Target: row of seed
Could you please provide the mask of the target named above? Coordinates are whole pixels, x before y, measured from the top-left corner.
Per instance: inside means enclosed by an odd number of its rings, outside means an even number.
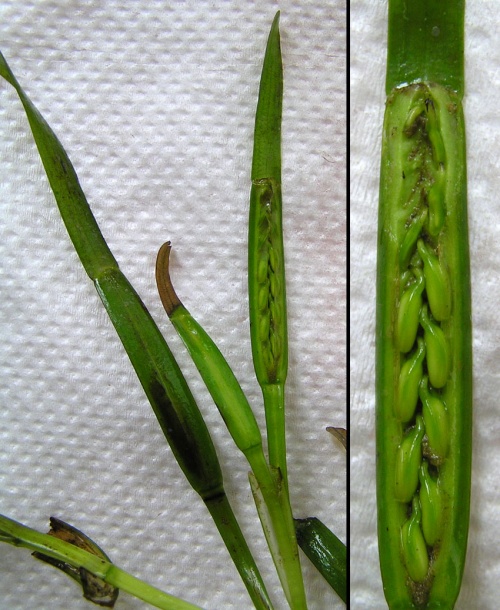
[[[430,149],[431,160],[424,149],[420,159],[425,171],[431,168],[432,182],[426,190],[418,183],[412,190],[413,197],[416,190],[421,198],[425,192],[426,207],[421,205],[412,215],[400,249],[401,281],[403,288],[399,304],[396,337],[401,359],[396,416],[406,428],[402,441],[396,453],[395,496],[399,501],[408,505],[409,519],[402,525],[401,538],[402,552],[410,578],[416,582],[423,582],[429,574],[429,558],[428,547],[433,547],[440,538],[442,525],[442,501],[439,485],[439,468],[445,459],[449,448],[448,414],[440,393],[446,385],[450,371],[450,353],[441,324],[451,316],[451,299],[448,275],[432,244],[443,228],[446,214],[444,187],[446,178],[444,146],[439,131],[433,101],[421,97],[410,111],[404,133],[410,138],[416,135],[416,144]],[[429,472],[429,464],[437,473],[437,477]]]
[[[283,357],[283,343],[281,334],[275,330],[282,326],[285,314],[280,296],[285,289],[282,281],[283,273],[281,266],[281,258],[278,253],[280,248],[280,230],[279,207],[277,203],[280,196],[278,191],[280,187],[271,180],[266,179],[253,182],[260,201],[256,209],[259,215],[258,220],[259,230],[257,234],[259,239],[258,248],[259,261],[257,268],[257,280],[259,287],[257,307],[260,315],[260,323],[258,328],[261,350],[267,370],[272,370],[276,365],[276,361]]]

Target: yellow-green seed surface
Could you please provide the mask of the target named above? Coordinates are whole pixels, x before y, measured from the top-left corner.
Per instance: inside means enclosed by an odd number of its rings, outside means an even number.
[[[429,566],[429,561],[426,544],[421,527],[421,512],[418,499],[415,497],[412,506],[412,515],[404,524],[401,530],[401,545],[403,558],[410,577],[413,581],[418,582],[424,581],[427,577]]]

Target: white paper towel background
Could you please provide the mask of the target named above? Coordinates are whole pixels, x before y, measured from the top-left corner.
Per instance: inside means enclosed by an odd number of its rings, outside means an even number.
[[[310,0],[295,2],[120,1],[6,0],[0,4],[0,47],[19,80],[66,147],[93,210],[115,256],[172,345],[204,413],[222,461],[228,493],[278,609],[285,607],[260,529],[247,482],[247,465],[231,443],[216,411],[161,309],[153,280],[156,249],[168,238],[174,243],[172,275],[179,295],[220,346],[248,394],[263,427],[261,400],[251,365],[246,294],[246,232],[253,124],[261,66],[268,32],[275,11],[280,8],[285,77],[283,137],[284,190],[290,345],[288,440],[292,500],[296,516],[317,515],[345,541],[346,499],[345,454],[325,431],[327,425],[345,425],[346,382],[345,261],[345,2]],[[0,511],[39,530],[47,530],[50,514],[70,522],[96,540],[117,564],[161,588],[208,609],[250,609],[250,600],[204,507],[180,473],[112,327],[73,250],[59,216],[19,101],[9,84],[0,82],[1,314]],[[0,608],[86,609],[90,607],[67,576],[31,559],[28,552],[3,545],[0,551]],[[311,610],[344,607],[304,559]],[[116,607],[121,610],[143,609],[144,604],[123,594]]]
[[[473,309],[474,389],[473,471],[470,529],[467,562],[457,610],[481,609],[497,610],[500,591],[500,557],[498,552],[500,535],[500,486],[498,482],[500,463],[500,434],[498,398],[500,391],[499,344],[500,330],[498,307],[500,299],[499,265],[500,243],[500,206],[498,198],[500,187],[500,116],[497,108],[500,91],[500,49],[498,43],[500,21],[497,3],[488,1],[466,2],[466,93],[464,103],[467,127],[469,219]],[[353,610],[378,610],[385,607],[379,569],[376,533],[375,480],[374,380],[375,287],[378,190],[380,147],[385,96],[385,80],[387,3],[373,3],[366,0],[355,0],[350,3],[351,33],[351,155],[350,160],[351,182],[350,305],[351,425],[351,606]]]

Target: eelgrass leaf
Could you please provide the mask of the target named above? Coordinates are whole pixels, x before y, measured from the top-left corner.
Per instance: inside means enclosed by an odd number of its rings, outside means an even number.
[[[347,601],[347,547],[319,519],[314,517],[305,519],[295,519],[295,525],[298,543],[301,548],[322,575],[343,601]]]

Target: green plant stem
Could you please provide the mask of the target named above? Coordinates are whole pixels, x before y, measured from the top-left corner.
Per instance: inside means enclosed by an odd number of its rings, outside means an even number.
[[[279,469],[282,474],[284,486],[288,486],[288,473],[286,457],[285,415],[285,393],[284,384],[270,384],[262,386],[265,410],[268,447],[269,457],[269,463],[273,466]]]
[[[280,470],[269,466],[266,462],[262,451],[255,450],[247,455],[252,471],[249,475],[255,502],[268,544],[281,582],[290,606],[293,610],[305,610],[307,606],[293,517],[288,494],[288,490],[283,481]]]
[[[107,583],[140,599],[162,610],[199,610],[199,606],[194,605],[164,592],[124,571],[112,563],[74,545],[47,534],[41,533],[0,514],[0,541],[16,546],[26,548],[65,563],[69,564],[78,569],[83,568]]]
[[[220,465],[211,437],[194,398],[170,349],[140,298],[119,268],[102,235],[79,183],[76,173],[63,147],[51,129],[24,92],[1,53],[0,55],[0,73],[16,90],[23,105],[62,218],[82,264],[92,280],[128,355],[174,455],[188,480],[197,493],[206,501],[225,493]],[[251,597],[258,601],[269,598],[254,560],[249,564],[250,552],[247,547],[247,552],[236,566],[242,576],[253,575],[245,584]],[[235,538],[240,538],[240,548],[246,545],[239,526],[234,532]],[[269,603],[257,607],[264,609],[270,607]],[[231,553],[234,560],[239,562],[239,556]]]
[[[247,587],[252,598],[255,608],[272,610],[273,607],[270,601],[259,575],[255,570],[253,558],[243,536],[227,498],[224,494],[215,497],[205,501],[207,508],[212,516],[220,534],[242,578],[245,583],[254,584],[250,587]]]

